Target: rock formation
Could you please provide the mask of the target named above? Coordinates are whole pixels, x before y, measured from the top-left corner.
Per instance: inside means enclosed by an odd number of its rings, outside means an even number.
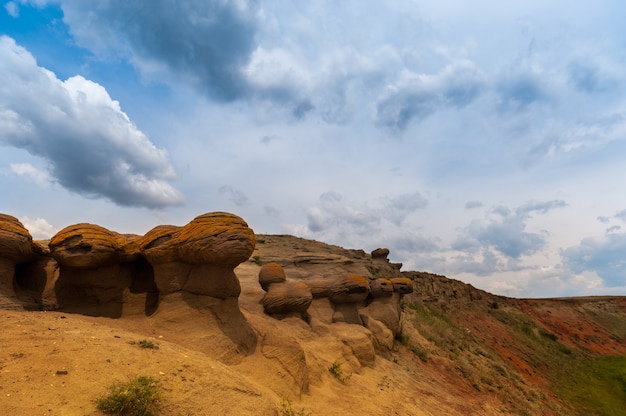
[[[136,238],[130,238],[97,225],[83,223],[69,226],[58,232],[49,242],[51,254],[60,267],[58,279],[55,285],[58,308],[65,311],[97,316],[121,317],[122,311],[124,290],[133,288],[135,292],[156,292],[151,276],[143,279],[149,271],[141,258]]]
[[[269,288],[272,283],[281,283],[286,281],[286,276],[283,268],[280,264],[276,263],[267,263],[262,266],[259,272],[259,282],[263,290],[267,292]]]
[[[215,212],[199,216],[183,227],[160,226],[150,231],[139,242],[142,253],[153,267],[157,289],[164,294],[182,290],[190,293],[224,299],[231,297],[237,298],[241,290],[239,282],[233,271],[236,266],[249,258],[254,249],[255,243],[254,234],[243,219],[235,215],[222,212]]]
[[[18,264],[25,263],[32,261],[43,255],[43,249],[33,242],[31,235],[17,218],[4,214],[0,214],[0,294],[12,299],[15,297],[15,269]]]

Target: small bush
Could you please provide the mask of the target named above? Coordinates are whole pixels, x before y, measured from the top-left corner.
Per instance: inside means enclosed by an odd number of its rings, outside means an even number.
[[[151,349],[159,349],[159,346],[151,341],[145,340],[146,339],[138,341],[138,344],[140,348]]]
[[[256,255],[252,257],[255,263],[259,266],[263,266],[264,264],[264,263],[261,259],[259,255]]]
[[[351,374],[345,375],[344,376],[343,371],[341,367],[342,363],[338,361],[334,361],[329,370],[329,371],[336,379],[345,384],[350,380]]]
[[[158,380],[147,376],[140,376],[131,380],[127,383],[116,383],[110,386],[107,394],[96,399],[96,405],[99,410],[107,414],[126,416],[150,416],[154,415],[160,396],[159,390],[160,386]]]

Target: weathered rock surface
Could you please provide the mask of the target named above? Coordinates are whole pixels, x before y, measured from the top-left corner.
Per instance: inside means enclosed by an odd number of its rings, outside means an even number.
[[[170,293],[181,290],[196,294],[210,296],[222,299],[239,296],[241,289],[233,270],[238,264],[248,259],[254,250],[255,244],[254,233],[243,219],[230,213],[217,212],[200,215],[183,227],[161,226],[150,231],[139,242],[141,251],[153,268],[157,287],[162,294]]]
[[[49,243],[51,254],[61,266],[83,269],[90,269],[136,260],[139,256],[139,249],[137,244],[123,235],[94,224],[82,223],[66,227],[53,236]]]
[[[305,313],[311,304],[313,297],[310,288],[303,282],[297,281],[295,282],[275,283],[271,285],[261,301],[266,313],[272,314]]]
[[[119,234],[97,225],[83,223],[69,226],[58,232],[50,241],[49,245],[52,256],[60,266],[58,277],[55,283],[56,301],[60,310],[96,316],[121,317],[124,300],[124,291],[128,289],[134,292],[157,292],[148,266],[140,255],[137,237]],[[152,296],[146,305],[149,310],[155,309],[154,300]]]
[[[369,284],[371,293],[373,298],[380,298],[391,297],[393,293],[394,288],[391,280],[383,278],[379,278],[370,281]]]
[[[269,288],[272,283],[281,283],[286,281],[286,276],[285,272],[283,268],[280,264],[276,263],[267,263],[262,266],[259,272],[259,282],[264,291],[268,291]]]
[[[0,294],[4,295],[12,299],[15,297],[14,283],[15,277],[15,269],[17,264],[33,261],[42,256],[43,252],[42,248],[38,245],[34,243],[30,234],[18,219],[12,216],[4,214],[0,214]]]

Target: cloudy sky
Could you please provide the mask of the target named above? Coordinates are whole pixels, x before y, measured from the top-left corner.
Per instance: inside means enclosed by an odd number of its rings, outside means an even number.
[[[275,0],[4,0],[0,14],[0,212],[18,216],[36,238],[46,238],[68,225],[89,221],[119,232],[143,234],[158,224],[184,225],[196,216],[209,211],[229,211],[242,216],[257,233],[290,234],[368,251],[388,246],[391,261],[404,263],[403,270],[422,270],[446,275],[495,293],[519,297],[626,294],[626,32],[623,25],[624,1],[479,1],[365,0],[288,2]]]

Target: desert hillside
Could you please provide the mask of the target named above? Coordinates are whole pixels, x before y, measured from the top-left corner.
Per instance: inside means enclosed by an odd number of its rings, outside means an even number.
[[[285,235],[256,235],[251,255],[233,269],[241,289],[209,287],[205,290],[230,290],[222,298],[198,294],[198,282],[181,284],[183,289],[157,292],[152,285],[140,290],[134,283],[121,292],[113,307],[105,303],[87,307],[65,292],[52,289],[47,278],[32,273],[33,263],[16,265],[13,290],[0,295],[0,346],[0,409],[10,415],[99,415],[94,402],[111,384],[144,374],[159,379],[162,391],[158,415],[623,415],[626,408],[626,297],[600,297],[557,299],[515,299],[496,296],[443,276],[405,270],[387,260],[387,250],[367,253]],[[262,287],[259,273],[268,265],[284,270],[284,277]],[[388,294],[373,291],[383,281],[395,282]],[[161,231],[143,248],[152,250],[165,234]],[[166,255],[160,253],[154,269],[158,287],[159,271]],[[339,278],[351,279],[346,289],[337,289]],[[214,266],[203,266],[199,273],[216,273]],[[368,293],[361,293],[359,275],[368,286]],[[136,273],[145,273],[144,264],[133,263]],[[92,302],[102,302],[102,292],[95,293]],[[48,242],[37,242],[45,251]],[[219,267],[219,276],[230,276]],[[306,297],[297,290],[307,287]],[[411,288],[401,286],[408,280]]]

